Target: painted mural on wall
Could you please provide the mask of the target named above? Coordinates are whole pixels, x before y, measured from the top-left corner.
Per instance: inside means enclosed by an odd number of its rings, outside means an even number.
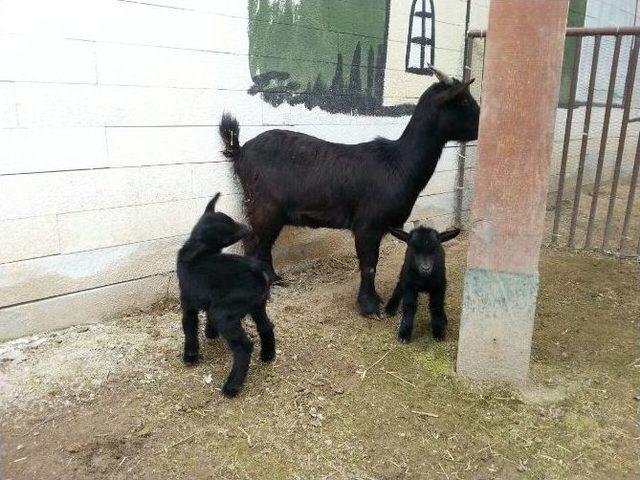
[[[309,109],[319,107],[327,112],[387,116],[407,115],[413,111],[413,104],[383,105],[389,22],[390,0],[249,0],[249,60],[253,84],[248,93],[258,95],[274,107],[282,104],[303,105]],[[435,47],[435,26],[432,0],[414,0],[411,10],[406,13],[407,30],[406,71],[413,74],[432,75],[427,64],[434,61]]]

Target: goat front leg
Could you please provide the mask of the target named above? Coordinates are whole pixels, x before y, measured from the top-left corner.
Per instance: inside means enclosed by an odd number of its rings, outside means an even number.
[[[390,316],[392,316],[396,314],[399,304],[402,298],[402,294],[403,290],[401,281],[398,281],[391,297],[387,303],[385,307],[385,313]]]
[[[274,360],[276,355],[275,346],[275,337],[272,323],[267,315],[265,305],[263,305],[254,311],[251,315],[256,324],[261,343],[260,359],[265,362],[270,362]]]
[[[434,339],[441,341],[445,339],[446,335],[446,328],[448,320],[447,319],[444,307],[445,297],[445,289],[441,289],[430,292],[430,302],[429,306],[430,310],[432,327],[432,332]]]
[[[199,355],[198,330],[198,314],[197,310],[189,308],[183,308],[182,315],[182,323],[185,339],[183,357],[183,361],[187,364],[191,365],[197,363]]]
[[[380,308],[381,304],[381,299],[375,289],[375,277],[379,254],[379,250],[382,234],[374,231],[360,231],[355,233],[355,242],[356,250],[359,261],[361,280],[358,296],[358,303],[361,314],[367,317],[382,317]]]
[[[412,289],[408,289],[404,291],[402,299],[403,307],[403,318],[402,318],[398,334],[399,340],[403,343],[407,343],[411,341],[412,333],[417,306],[418,292]]]
[[[233,365],[226,381],[222,388],[222,393],[228,397],[235,397],[239,392],[245,380],[249,367],[251,354],[253,349],[253,344],[246,334],[242,326],[241,317],[226,315],[216,316],[216,322],[220,333],[227,342],[233,354]]]

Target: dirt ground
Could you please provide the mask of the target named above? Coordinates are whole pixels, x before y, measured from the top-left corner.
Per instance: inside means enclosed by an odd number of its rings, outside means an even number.
[[[541,263],[541,286],[534,339],[531,379],[525,387],[477,384],[454,375],[466,243],[466,239],[447,246],[450,287],[448,294],[449,329],[447,342],[435,343],[428,334],[426,302],[422,299],[413,343],[404,346],[396,341],[397,318],[377,320],[359,318],[354,305],[358,274],[352,255],[316,262],[284,273],[292,283],[288,288],[274,288],[269,312],[276,326],[278,358],[273,365],[260,364],[257,348],[244,391],[235,400],[224,399],[218,390],[228,371],[231,356],[220,340],[203,342],[203,359],[197,367],[187,368],[181,362],[182,333],[176,304],[170,302],[111,323],[70,329],[0,346],[0,476],[4,479],[268,479],[371,478],[474,479],[509,478],[559,479],[638,478],[640,336],[639,263],[582,253],[545,249]],[[391,293],[404,250],[391,239],[384,244],[377,285],[385,298]]]

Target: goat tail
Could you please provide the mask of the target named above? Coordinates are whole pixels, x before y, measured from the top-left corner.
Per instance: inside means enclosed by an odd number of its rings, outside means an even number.
[[[235,117],[228,113],[224,112],[221,119],[219,127],[219,132],[225,148],[222,153],[226,158],[233,158],[240,148],[239,135],[239,124]]]

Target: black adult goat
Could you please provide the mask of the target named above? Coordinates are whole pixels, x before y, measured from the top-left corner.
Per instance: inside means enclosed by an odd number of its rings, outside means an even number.
[[[278,278],[273,269],[271,253],[272,246],[284,225],[349,229],[354,233],[361,274],[358,302],[362,315],[380,315],[380,298],[375,289],[375,276],[381,239],[390,228],[402,226],[409,216],[417,197],[433,174],[444,146],[449,141],[468,141],[478,138],[479,106],[467,88],[473,80],[463,83],[433,69],[439,80],[423,93],[404,132],[398,140],[376,139],[372,141],[353,145],[333,143],[300,133],[284,130],[272,130],[262,133],[239,147],[239,124],[231,115],[223,114],[219,130],[225,145],[225,155],[233,160],[234,168],[243,188],[246,214],[255,234],[245,241],[245,251],[268,263],[274,278]]]
[[[192,364],[198,361],[199,354],[198,331],[198,310],[205,310],[207,318],[205,334],[208,338],[216,338],[219,332],[228,343],[234,356],[232,369],[222,389],[223,395],[234,396],[240,391],[248,370],[253,346],[240,323],[245,315],[250,314],[255,321],[261,342],[261,360],[272,361],[275,357],[275,340],[272,325],[267,315],[265,307],[269,294],[270,282],[268,267],[256,258],[221,253],[222,249],[235,243],[252,232],[248,227],[238,223],[225,214],[215,211],[215,205],[219,197],[219,192],[209,203],[185,244],[178,252],[177,271],[179,282],[182,313],[182,322],[185,338],[183,359],[185,363]]]
[[[447,317],[444,309],[446,288],[446,276],[445,253],[441,244],[458,236],[461,231],[457,228],[438,233],[435,229],[424,227],[418,227],[407,233],[400,229],[391,229],[390,233],[407,244],[405,258],[397,284],[393,293],[385,308],[385,312],[390,315],[395,315],[401,300],[403,304],[403,315],[398,335],[401,342],[409,342],[411,338],[419,292],[428,293],[430,298],[430,307],[433,337],[437,340],[444,340],[446,333]]]

